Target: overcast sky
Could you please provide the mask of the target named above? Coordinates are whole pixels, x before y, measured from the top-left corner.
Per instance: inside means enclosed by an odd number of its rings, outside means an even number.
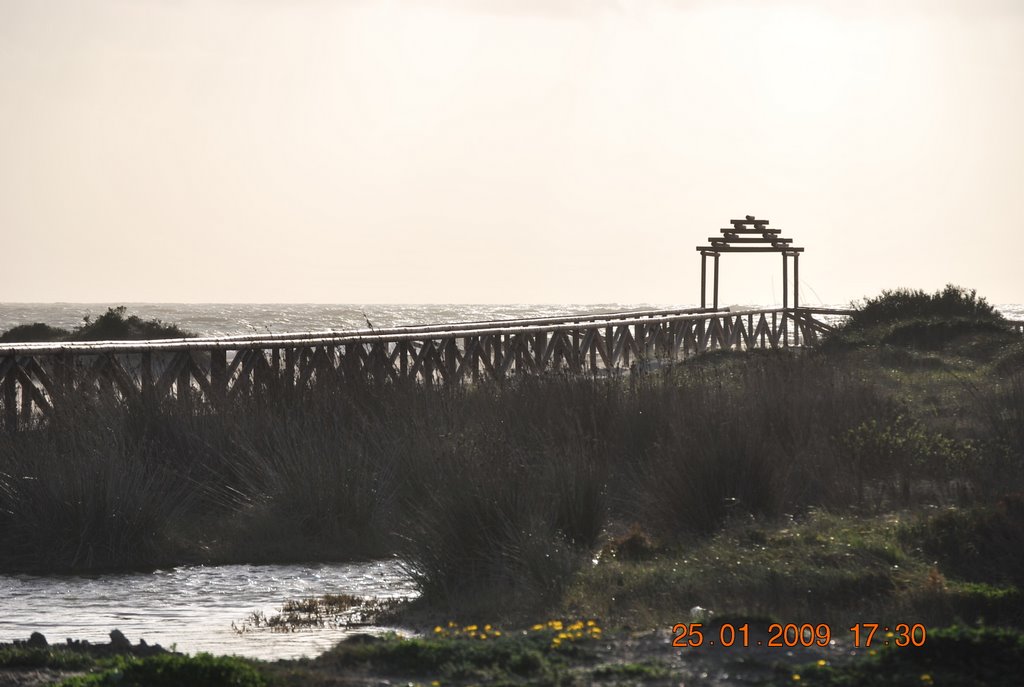
[[[351,0],[0,0],[0,301],[445,303],[492,302],[693,302],[699,299],[699,244],[744,213],[767,218],[807,250],[800,262],[803,301],[840,303],[901,285],[935,290],[949,281],[971,287],[994,303],[1024,302],[1024,3],[985,0],[900,2],[614,0]],[[755,254],[722,257],[722,303],[771,303],[781,301],[781,257]]]

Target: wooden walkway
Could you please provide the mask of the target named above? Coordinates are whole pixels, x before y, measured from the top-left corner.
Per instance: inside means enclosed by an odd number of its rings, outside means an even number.
[[[406,380],[432,385],[503,379],[525,374],[563,373],[603,375],[655,360],[675,360],[706,351],[785,347],[816,343],[820,334],[831,329],[824,317],[845,315],[850,311],[800,308],[739,311],[700,309],[640,311],[566,317],[551,317],[316,333],[142,341],[0,345],[0,420],[7,430],[26,428],[85,395],[117,399],[174,400],[186,407],[202,402],[216,408],[242,395],[292,392],[325,383],[391,383]]]

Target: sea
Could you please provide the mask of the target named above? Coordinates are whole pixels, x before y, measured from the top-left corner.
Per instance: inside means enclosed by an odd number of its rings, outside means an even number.
[[[199,336],[278,334],[450,323],[456,322],[587,314],[641,310],[697,307],[692,303],[515,304],[294,304],[222,303],[0,303],[0,333],[16,325],[40,322],[53,326],[71,329],[82,324],[84,318],[101,316],[108,308],[124,305],[127,313],[172,324]],[[1024,320],[1024,303],[996,305],[1009,320]],[[750,304],[729,306],[733,310],[778,307],[778,305]],[[807,307],[850,308],[849,304],[822,305]]]

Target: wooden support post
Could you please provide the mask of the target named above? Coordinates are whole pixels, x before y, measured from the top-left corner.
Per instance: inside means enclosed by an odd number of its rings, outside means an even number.
[[[464,359],[463,363],[464,369],[469,368],[470,379],[475,383],[480,380],[479,364],[480,352],[481,350],[480,337],[475,336],[464,339]]]
[[[799,253],[793,253],[793,273],[794,277],[793,292],[793,305],[795,314],[798,316],[799,307]],[[794,318],[794,341],[795,345],[800,345],[800,323]]]
[[[299,354],[299,349],[295,347],[290,347],[285,349],[284,355],[285,359],[284,374],[284,387],[287,391],[291,391],[295,388],[296,380],[296,371]]]
[[[273,347],[271,354],[271,382],[276,389],[280,380],[281,374],[281,350],[277,347]]]
[[[400,348],[399,357],[399,373],[401,378],[406,379],[409,375],[409,352],[410,344],[406,341],[401,341],[397,344]]]
[[[793,256],[794,268],[794,286],[793,290],[794,298],[793,297],[795,310],[800,307],[799,302],[799,253],[795,253]]]
[[[453,336],[446,340],[444,348],[444,360],[449,382],[453,383],[457,382],[456,376],[457,370],[457,353],[458,349],[455,337]]]
[[[32,416],[32,390],[30,387],[31,381],[23,377],[21,380],[21,427],[26,429],[30,427]],[[14,369],[12,369],[10,374],[14,374]]]
[[[493,341],[494,355],[494,361],[495,371],[500,370],[505,359],[505,355],[503,349],[502,340],[506,336],[503,334],[496,334],[489,338]],[[504,379],[506,375],[502,375],[502,379]]]
[[[788,329],[787,325],[788,297],[788,255],[784,252],[782,253],[783,263],[783,302],[782,327],[782,342],[783,346],[788,346]]]
[[[701,252],[701,309],[706,308],[706,261],[707,255],[705,252]]]
[[[583,357],[581,350],[581,340],[582,336],[579,327],[572,329],[572,346],[571,369],[574,373],[582,373]]]
[[[8,371],[2,383],[3,389],[4,419],[4,426],[7,431],[14,432],[18,430],[17,395],[15,366],[12,366]]]
[[[424,355],[423,360],[422,373],[425,383],[428,387],[432,387],[434,382],[434,363],[433,356],[435,349],[433,341],[429,339],[424,342],[421,352]],[[429,348],[428,352],[424,353],[423,350]]]
[[[191,366],[187,364],[183,364],[178,374],[176,386],[177,386],[177,396],[179,408],[187,414],[191,412],[191,401],[190,397],[191,385]],[[191,357],[191,353],[186,351],[185,355]]]
[[[788,309],[788,260],[787,256],[784,252],[782,255],[783,261],[782,279],[783,285],[783,310]]]
[[[59,354],[57,375],[58,379],[57,384],[61,394],[65,400],[69,400],[76,389],[75,376],[75,358],[72,350]]]
[[[614,332],[614,326],[609,324],[605,329],[605,342],[608,359],[606,369],[612,369],[616,366]]]
[[[223,349],[216,349],[211,351],[210,356],[210,377],[212,393],[211,403],[216,407],[222,407],[226,398],[227,388],[227,351]]]
[[[148,350],[141,352],[140,359],[140,385],[143,398],[145,400],[150,398],[153,392],[154,381],[152,363],[152,352]]]
[[[720,254],[715,252],[714,257],[714,295],[713,306],[716,311],[719,306],[719,262]]]

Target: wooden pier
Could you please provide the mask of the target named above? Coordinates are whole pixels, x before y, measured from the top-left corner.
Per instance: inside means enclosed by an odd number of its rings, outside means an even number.
[[[294,393],[322,384],[383,384],[409,382],[435,384],[507,380],[516,376],[544,374],[610,375],[657,361],[675,360],[712,350],[772,349],[813,343],[830,328],[824,317],[844,315],[849,311],[800,308],[733,311],[701,308],[628,312],[314,333],[141,341],[0,345],[0,419],[8,431],[29,427],[85,395],[120,400],[176,401],[186,407],[202,402],[215,409],[244,395]]]
[[[701,308],[640,311],[357,330],[257,336],[214,337],[133,342],[106,341],[82,343],[0,345],[0,424],[11,432],[31,426],[87,397],[149,403],[175,402],[188,409],[200,404],[216,410],[246,395],[293,394],[324,385],[418,383],[430,385],[501,381],[519,376],[551,374],[612,375],[715,350],[773,349],[816,344],[821,334],[832,329],[828,319],[847,315],[852,311],[799,307],[799,255],[804,251],[765,220],[747,214],[697,248],[701,255]],[[721,253],[763,252],[782,254],[783,308],[736,311],[718,309]],[[712,307],[707,307],[707,258],[713,260]],[[793,262],[792,306],[788,291],[790,257]],[[1013,322],[1018,332],[1024,334],[1024,323]]]

